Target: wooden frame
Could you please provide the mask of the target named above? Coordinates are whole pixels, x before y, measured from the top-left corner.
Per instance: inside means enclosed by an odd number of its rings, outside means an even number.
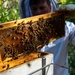
[[[8,69],[21,64],[27,62],[36,58],[38,58],[38,57],[40,53],[31,53],[27,56],[26,57],[22,56],[17,59],[13,60],[11,59],[13,58],[6,58],[3,62],[2,58],[2,54],[1,53],[3,52],[0,52],[0,72]],[[44,19],[51,18],[55,16],[63,15],[63,16],[65,15],[61,12],[52,12],[54,13],[50,13],[36,16],[28,18],[26,18],[14,21],[4,23],[0,24],[0,30],[7,29],[7,28],[11,28],[18,25],[18,23],[25,22],[23,23],[27,23],[27,22],[32,20],[32,22],[39,20],[38,19],[43,17]],[[28,58],[30,57],[34,57],[28,60],[26,59]],[[55,38],[50,41],[51,42],[53,41],[56,40]],[[64,20],[65,22],[65,18],[64,16]],[[0,33],[2,33],[1,31]],[[0,51],[1,51],[1,50],[0,49]],[[27,60],[27,61],[26,62],[26,60]],[[18,61],[19,61],[19,62],[18,63]]]

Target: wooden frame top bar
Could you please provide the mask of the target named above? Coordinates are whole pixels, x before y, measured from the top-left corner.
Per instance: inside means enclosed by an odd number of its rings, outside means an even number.
[[[23,22],[26,23],[30,21],[34,22],[35,21],[36,21],[40,18],[45,18],[43,19],[49,18],[53,18],[51,17],[57,16],[63,14],[62,12],[52,12],[54,13],[49,13],[41,15],[31,17],[18,20],[8,22],[2,23],[0,25],[0,30],[7,29],[5,28],[9,28],[19,25],[17,24]]]

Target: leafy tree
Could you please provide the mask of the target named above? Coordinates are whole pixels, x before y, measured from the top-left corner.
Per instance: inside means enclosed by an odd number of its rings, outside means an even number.
[[[58,2],[62,2],[62,4],[71,4],[71,3],[75,4],[75,0],[58,0]]]
[[[10,2],[7,0],[3,0],[0,4],[0,23],[1,23],[14,20],[19,19],[18,8],[18,2],[17,2],[14,0],[15,1],[10,0]]]

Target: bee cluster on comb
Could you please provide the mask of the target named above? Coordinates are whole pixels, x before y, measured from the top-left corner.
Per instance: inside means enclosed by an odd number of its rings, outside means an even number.
[[[25,24],[23,20],[20,24],[19,22],[18,25],[11,28],[3,29],[5,30],[0,30],[0,38],[1,36],[0,41],[0,50],[3,50],[4,52],[4,57],[12,57],[14,60],[18,55],[19,54],[25,52],[23,53],[28,54],[33,52],[37,52],[38,49],[43,47],[44,45],[48,44],[51,39],[54,38],[58,39],[59,38],[64,36],[65,32],[65,23],[64,16],[62,15],[58,15],[60,16],[56,16],[49,18],[45,19],[42,17],[43,18],[39,18],[39,20],[34,22],[32,22],[32,20],[26,23]]]

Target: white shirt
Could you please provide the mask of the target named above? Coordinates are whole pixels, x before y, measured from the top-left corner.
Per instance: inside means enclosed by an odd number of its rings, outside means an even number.
[[[75,27],[73,23],[71,22],[67,22],[66,20],[65,33],[65,37],[63,37],[53,42],[49,43],[49,44],[44,46],[41,50],[42,52],[46,52],[53,53],[54,57],[54,64],[57,64],[63,66],[68,67],[68,63],[67,52],[68,54],[67,46],[69,42],[73,42],[71,43],[75,44],[74,40],[75,41],[73,34],[74,36],[75,32],[73,31],[75,31]],[[55,65],[54,66],[54,75],[69,75],[68,69],[66,69],[62,67]],[[73,29],[73,30],[72,31],[72,29]],[[70,38],[70,39],[69,40],[69,38]]]

